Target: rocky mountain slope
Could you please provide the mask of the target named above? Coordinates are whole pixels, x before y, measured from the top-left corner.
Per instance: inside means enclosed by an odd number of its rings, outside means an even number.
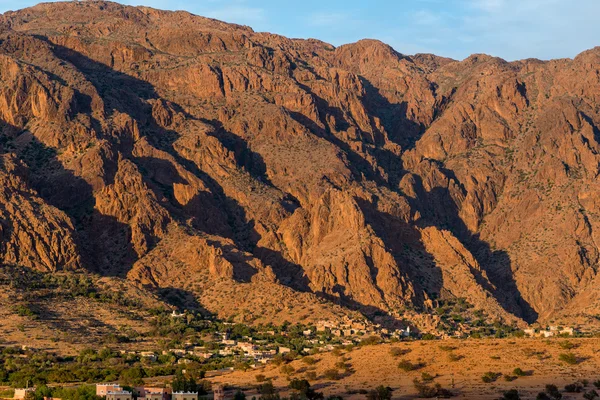
[[[548,321],[568,316],[593,316],[600,312],[599,248],[600,49],[589,50],[572,60],[510,62],[480,54],[459,62],[430,55],[405,56],[379,41],[367,40],[337,48],[316,40],[295,40],[180,12],[167,12],[100,1],[43,4],[0,16],[0,262],[48,271],[79,270],[124,278],[145,289],[173,288],[189,294],[210,311],[247,320],[280,318],[283,312],[302,318],[321,312],[337,313],[329,301],[370,314],[430,309],[438,298],[462,297],[491,316],[509,321]]]

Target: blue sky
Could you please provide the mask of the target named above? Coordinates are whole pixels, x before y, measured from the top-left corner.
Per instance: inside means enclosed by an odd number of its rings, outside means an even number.
[[[291,37],[317,38],[338,46],[364,38],[380,39],[404,54],[427,52],[458,59],[462,59],[473,53],[485,53],[511,60],[533,57],[543,59],[573,57],[582,51],[600,44],[600,0],[360,0],[120,0],[125,4],[141,4],[163,9],[182,9],[201,15],[252,26],[256,31],[267,31]],[[0,0],[0,12],[22,8],[39,2],[35,0]]]

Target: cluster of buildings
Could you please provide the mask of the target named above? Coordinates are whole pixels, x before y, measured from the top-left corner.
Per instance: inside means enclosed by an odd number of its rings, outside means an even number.
[[[576,333],[575,329],[571,327],[567,327],[549,326],[548,328],[542,329],[529,328],[524,330],[525,335],[531,337],[543,337],[547,338],[557,336],[572,336]]]
[[[198,400],[198,393],[186,392],[173,392],[170,388],[150,387],[140,386],[142,387],[135,387],[132,392],[125,390],[118,384],[96,384],[96,395],[104,398],[107,400],[131,400],[135,397],[139,400]]]
[[[331,321],[319,321],[316,325],[317,332],[325,332],[329,330],[334,336],[351,340],[354,342],[360,341],[363,337],[377,336],[382,338],[385,337],[392,337],[399,338],[408,337],[412,334],[409,326],[404,329],[399,329],[391,330],[383,327],[379,324],[374,324],[367,321],[353,320],[345,317],[341,322]]]

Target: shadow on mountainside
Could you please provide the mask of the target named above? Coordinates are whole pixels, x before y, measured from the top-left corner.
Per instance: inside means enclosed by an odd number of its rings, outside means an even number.
[[[384,128],[388,135],[389,140],[401,146],[404,151],[413,148],[425,131],[425,127],[421,124],[411,120],[407,115],[408,109],[408,102],[392,103],[384,96],[380,93],[380,89],[376,87],[367,79],[361,76],[360,79],[366,94],[364,98],[365,105],[370,115],[379,118]]]
[[[460,217],[458,207],[452,197],[448,188],[437,187],[428,192],[424,188],[420,177],[415,175],[417,199],[409,199],[411,206],[423,213],[420,224],[424,226],[431,226],[450,231],[465,247],[475,258],[487,275],[492,288],[478,271],[471,270],[477,282],[494,296],[498,302],[506,311],[519,317],[529,323],[535,322],[539,315],[522,296],[514,278],[509,255],[503,250],[492,250],[488,243],[480,239],[478,235],[471,232]],[[451,171],[441,170],[449,179],[459,183]]]
[[[256,249],[260,236],[254,228],[254,221],[248,220],[244,208],[234,199],[228,196],[220,184],[193,161],[185,158],[174,149],[174,142],[181,136],[177,131],[165,128],[153,118],[152,107],[146,100],[162,100],[151,84],[111,68],[71,49],[49,42],[47,38],[39,37],[50,44],[57,57],[74,65],[96,89],[104,102],[104,113],[107,119],[117,112],[129,115],[137,122],[140,136],[146,137],[152,146],[169,154],[177,164],[201,180],[210,191],[199,192],[183,206],[174,198],[173,185],[187,183],[170,160],[151,157],[138,157],[133,154],[133,140],[113,132],[105,132],[106,137],[118,151],[137,165],[147,186],[156,194],[157,199],[165,199],[160,203],[185,226],[190,219],[192,227],[206,233],[232,239],[238,249],[253,253],[266,264],[271,266],[280,281],[298,290],[309,291],[308,283],[301,267],[290,262],[280,253],[266,249]],[[266,185],[272,186],[267,177],[265,163],[260,155],[251,151],[242,139],[224,129],[220,121],[200,121],[211,125],[215,131],[210,134],[235,155],[237,162],[256,180]],[[247,262],[241,262],[228,249],[223,249],[225,258],[234,258],[241,270],[234,272],[234,277],[248,283],[256,272]],[[111,265],[123,265],[116,274],[125,276],[135,261],[135,257],[123,263]],[[288,196],[282,200],[282,206],[291,213],[298,205]],[[175,103],[168,103],[190,120],[196,119],[184,111]],[[108,268],[105,273],[112,274]],[[155,244],[159,238],[153,238]]]
[[[193,227],[201,231],[231,239],[240,250],[250,252],[272,268],[280,282],[295,289],[309,291],[308,282],[302,267],[291,262],[280,252],[258,247],[260,236],[241,205],[225,193],[224,188],[195,162],[185,158],[173,147],[180,133],[163,127],[153,118],[152,107],[146,100],[161,100],[151,84],[111,68],[71,49],[54,44],[44,37],[39,37],[51,45],[57,57],[75,66],[96,89],[104,101],[104,115],[108,119],[118,113],[127,114],[137,122],[140,136],[146,137],[151,145],[169,154],[175,160],[134,155],[132,134],[98,130],[117,152],[137,165],[146,184],[155,194],[161,205],[185,226],[190,219]],[[39,168],[44,171],[34,185],[44,199],[67,213],[76,222],[78,242],[86,263],[102,274],[126,276],[139,256],[133,249],[131,227],[96,211],[92,185],[64,168],[54,153]],[[467,231],[447,188],[426,193],[420,184],[418,200],[410,204],[424,215],[423,220],[442,229],[451,230],[472,252],[497,288],[508,289],[506,297],[498,289],[493,293],[504,307],[528,320],[535,320],[537,315],[518,293],[507,253],[490,251],[489,245]],[[332,132],[325,121],[321,121],[324,129],[300,113],[290,113],[292,117],[315,134],[343,150],[352,164],[350,168],[358,182],[367,179],[397,191],[397,184],[405,172],[400,157],[381,147],[383,139],[376,136],[370,143],[365,132],[357,134],[368,144],[367,149],[386,161],[376,168],[361,154]],[[374,205],[363,204],[375,230],[402,266],[421,256],[420,265],[427,265],[432,274],[424,274],[413,268],[412,275],[422,287],[441,288],[441,272],[419,242],[414,229],[387,215],[378,214]],[[213,136],[234,153],[237,161],[258,181],[270,186],[262,157],[251,151],[243,140],[213,121],[201,121],[213,125]],[[392,128],[397,123],[411,131],[408,140],[394,134],[395,140],[413,142],[422,133],[421,128],[405,118],[407,110],[398,105],[385,112],[376,108],[384,107],[387,100],[367,84],[367,96],[372,96],[371,111]],[[200,179],[210,192],[199,192],[183,207],[175,198],[173,185],[187,182],[177,171],[175,163]],[[340,130],[349,127],[342,111],[306,89],[315,98],[319,108],[334,115]],[[256,272],[246,261],[241,260],[242,269],[234,273],[235,278],[247,283]],[[346,304],[378,315],[385,311],[344,298]],[[89,99],[82,95],[80,101],[80,112],[92,115]],[[404,235],[415,242],[414,254],[407,253],[401,240]],[[150,249],[160,238],[150,237]],[[225,249],[225,258],[237,256]],[[509,297],[516,294],[517,301]],[[48,164],[57,170],[48,169]],[[436,213],[443,213],[436,219]]]
[[[84,263],[90,270],[100,273],[106,273],[105,266],[115,263],[119,265],[132,265],[137,256],[131,243],[131,230],[129,226],[120,222],[114,217],[102,214],[95,209],[95,201],[92,186],[82,178],[65,168],[58,159],[56,150],[45,145],[28,131],[12,126],[8,131],[4,128],[10,124],[0,121],[3,126],[1,138],[5,143],[4,150],[14,152],[20,160],[27,165],[31,173],[27,175],[28,183],[44,201],[67,214],[73,223],[75,230],[74,240]],[[15,141],[19,141],[19,146],[14,146]]]

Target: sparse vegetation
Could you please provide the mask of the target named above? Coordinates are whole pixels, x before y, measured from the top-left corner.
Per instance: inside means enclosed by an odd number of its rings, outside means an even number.
[[[330,380],[337,380],[341,379],[341,375],[339,371],[336,369],[327,369],[324,373],[323,375],[325,379]]]
[[[419,364],[415,364],[405,359],[399,362],[398,367],[400,369],[403,371],[407,372],[416,370],[422,367],[423,366]]]
[[[418,393],[419,397],[424,398],[449,398],[453,396],[452,392],[448,390],[443,388],[440,384],[431,385],[425,382],[423,382],[417,379],[413,379],[413,384]]]
[[[382,386],[378,386],[378,387],[372,390],[367,393],[367,400],[390,400],[392,396],[392,389],[389,387]]]
[[[514,389],[509,390],[504,392],[502,397],[501,400],[519,400],[521,399],[518,390]]]
[[[563,353],[559,355],[559,360],[567,364],[572,365],[578,364],[578,360],[576,356],[572,353]]]
[[[482,380],[484,383],[488,383],[495,382],[502,374],[494,372],[487,372],[482,376]]]

